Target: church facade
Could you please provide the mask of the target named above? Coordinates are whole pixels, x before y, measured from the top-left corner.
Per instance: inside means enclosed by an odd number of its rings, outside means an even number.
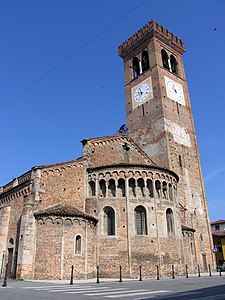
[[[124,59],[124,66],[128,133],[122,129],[119,134],[82,140],[83,151],[82,156],[76,160],[51,165],[37,166],[0,188],[0,257],[2,261],[1,272],[8,262],[8,275],[14,277],[38,279],[69,279],[70,269],[74,264],[76,278],[95,277],[97,265],[101,276],[108,277],[118,276],[120,266],[125,277],[138,277],[140,265],[144,276],[155,277],[157,265],[162,277],[170,276],[172,265],[178,275],[184,274],[187,265],[189,272],[196,272],[198,264],[202,270],[207,271],[209,265],[214,266],[211,232],[206,199],[189,96],[182,57],[185,50],[183,41],[152,20],[117,48],[120,56]]]

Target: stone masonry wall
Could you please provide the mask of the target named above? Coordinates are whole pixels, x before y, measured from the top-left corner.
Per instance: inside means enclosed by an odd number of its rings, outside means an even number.
[[[71,266],[74,265],[74,278],[82,278],[95,277],[96,259],[95,243],[96,239],[95,232],[95,227],[91,222],[77,218],[53,217],[52,216],[39,218],[37,220],[37,228],[36,251],[34,278],[37,279],[55,279],[69,280],[70,278]],[[80,235],[82,240],[81,247],[81,254],[75,254],[75,239],[76,235]]]
[[[95,167],[116,164],[153,164],[152,162],[143,151],[138,148],[132,141],[122,134],[120,135],[116,135],[114,136],[95,139],[90,139],[84,146],[83,152],[88,156],[88,163],[89,167]]]
[[[40,188],[41,186],[40,197],[40,201],[36,204],[35,209],[40,210],[53,205],[61,202],[69,204],[75,207],[80,210],[84,210],[84,196],[83,191],[85,183],[84,182],[84,168],[82,163],[74,162],[67,163],[61,164],[46,167],[42,169]]]

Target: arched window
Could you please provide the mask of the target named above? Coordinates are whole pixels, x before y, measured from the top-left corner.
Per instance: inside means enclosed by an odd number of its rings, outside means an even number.
[[[96,193],[95,182],[91,180],[90,182],[89,180],[89,195],[92,196],[96,196]]]
[[[169,62],[167,52],[163,49],[162,48],[161,52],[163,67],[168,70],[169,70]]]
[[[102,179],[99,181],[100,193],[100,197],[106,197],[106,186],[105,181],[106,180]]]
[[[146,211],[144,207],[142,206],[137,206],[135,209],[135,218],[136,234],[139,235],[147,235],[147,228],[146,215]]]
[[[111,197],[115,197],[116,195],[116,190],[115,181],[114,179],[110,179],[109,181],[108,190],[108,196]]]
[[[174,56],[172,55],[170,55],[170,61],[171,69],[172,73],[177,74],[177,62]]]
[[[161,190],[161,184],[159,180],[156,180],[155,183],[155,188],[157,193],[157,197],[160,198]]]
[[[9,244],[14,245],[14,241],[13,238],[10,238],[9,240]]]
[[[140,70],[139,61],[137,57],[134,57],[133,60],[133,77],[135,78],[139,76],[140,74]]]
[[[147,187],[149,194],[150,197],[153,198],[153,184],[151,179],[147,179]]]
[[[164,180],[162,183],[162,184],[163,198],[167,199],[167,184]]]
[[[115,235],[115,213],[113,208],[111,207],[105,207],[104,210],[104,230],[106,235]]]
[[[75,254],[81,254],[81,236],[79,235],[78,234],[75,238]]]
[[[130,178],[129,181],[129,196],[132,197],[136,197],[135,182],[136,181],[132,178]]]
[[[148,51],[144,50],[142,53],[142,70],[143,72],[149,69],[150,66],[149,63]]]
[[[125,197],[125,180],[121,178],[118,180],[118,187],[117,191],[118,197]]]
[[[174,235],[174,226],[173,213],[171,209],[169,207],[166,211],[166,215],[167,229],[167,234],[170,235]]]
[[[142,197],[146,196],[144,194],[144,180],[141,178],[140,177],[137,181],[138,195],[138,196]]]

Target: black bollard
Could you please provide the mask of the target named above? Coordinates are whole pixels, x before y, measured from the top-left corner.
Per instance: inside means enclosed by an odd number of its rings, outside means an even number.
[[[174,269],[174,265],[172,265],[172,279],[175,279]]]
[[[219,276],[222,276],[221,269],[221,267],[219,267]]]
[[[142,272],[141,265],[139,271],[140,276],[139,281],[142,281]]]
[[[100,278],[99,273],[99,266],[97,266],[97,278],[96,283],[99,284],[99,276]]]
[[[7,287],[7,277],[8,273],[7,275],[8,271],[8,262],[5,267],[5,272],[4,279],[2,287]]]
[[[212,276],[210,263],[208,266],[209,270],[209,276]]]
[[[201,277],[200,270],[200,266],[198,264],[198,277]]]
[[[157,264],[157,280],[161,279],[160,278],[159,273],[159,266]]]
[[[186,264],[186,278],[188,278],[188,266]]]
[[[120,267],[120,275],[119,282],[122,282],[122,267],[120,265],[119,269]]]
[[[74,266],[72,264],[71,269],[71,274],[70,285],[73,285],[73,276]]]

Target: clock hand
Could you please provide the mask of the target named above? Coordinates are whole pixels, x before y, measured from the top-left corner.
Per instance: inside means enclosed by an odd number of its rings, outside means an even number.
[[[172,87],[175,93],[177,93],[177,91],[174,85]]]
[[[141,95],[143,94],[143,91],[142,93],[141,88],[138,89],[138,94]]]

